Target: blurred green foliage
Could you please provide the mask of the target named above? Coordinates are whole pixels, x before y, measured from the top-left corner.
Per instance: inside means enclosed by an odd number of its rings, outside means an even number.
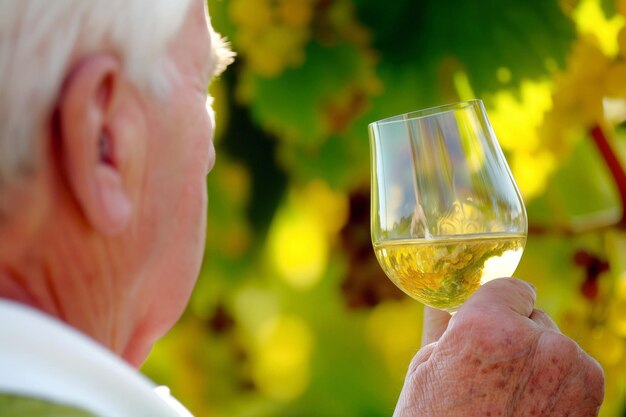
[[[607,375],[607,391],[602,416],[625,416],[626,350],[626,226],[622,213],[626,187],[621,180],[622,166],[610,162],[611,154],[619,161],[626,157],[626,38],[623,0],[423,0],[208,0],[214,27],[230,39],[239,59],[210,89],[216,98],[218,164],[208,178],[210,204],[205,263],[187,313],[167,337],[157,345],[143,370],[154,380],[167,385],[198,416],[252,417],[391,416],[409,361],[419,348],[422,307],[393,287],[377,265],[369,238],[369,150],[367,124],[379,119],[433,105],[477,97],[483,99],[527,205],[530,227],[528,245],[516,275],[534,283],[538,289],[538,304],[553,316],[561,328],[601,362]]]

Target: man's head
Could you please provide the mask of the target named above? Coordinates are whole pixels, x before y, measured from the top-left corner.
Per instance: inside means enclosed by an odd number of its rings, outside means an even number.
[[[0,0],[0,137],[0,295],[25,303],[57,316],[90,335],[137,365],[143,360],[151,344],[175,322],[185,306],[199,270],[204,245],[206,201],[205,177],[215,159],[212,145],[213,119],[207,105],[206,87],[210,80],[232,58],[222,41],[209,26],[203,0],[57,0],[53,2]]]

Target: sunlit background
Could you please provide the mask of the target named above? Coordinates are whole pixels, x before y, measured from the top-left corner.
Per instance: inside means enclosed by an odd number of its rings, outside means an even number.
[[[205,263],[188,311],[171,333],[157,345],[143,370],[158,383],[166,384],[196,416],[235,417],[390,417],[409,361],[419,347],[422,307],[395,288],[380,271],[369,238],[369,151],[367,123],[384,117],[463,99],[482,98],[527,206],[530,226],[527,248],[516,276],[533,282],[538,287],[538,304],[553,316],[562,330],[602,363],[607,377],[606,397],[601,416],[626,416],[626,220],[621,212],[626,200],[626,31],[626,0],[610,0],[208,0],[214,26],[230,39],[239,59],[211,88],[216,98],[218,163],[208,179],[210,202]]]

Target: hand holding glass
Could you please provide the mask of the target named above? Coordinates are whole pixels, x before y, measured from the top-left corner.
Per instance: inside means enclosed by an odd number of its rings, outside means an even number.
[[[451,312],[456,311],[479,286],[493,279],[512,275],[521,259],[527,236],[527,219],[523,202],[480,100],[474,100],[400,115],[372,123],[369,129],[372,161],[371,229],[373,246],[380,265],[388,277],[404,292],[426,305]]]

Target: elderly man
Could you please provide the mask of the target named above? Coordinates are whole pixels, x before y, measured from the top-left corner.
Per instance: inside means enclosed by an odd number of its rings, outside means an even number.
[[[155,341],[173,325],[184,309],[198,273],[204,244],[206,202],[205,177],[213,164],[213,118],[207,104],[206,85],[231,59],[231,54],[209,25],[203,0],[0,0],[0,267],[0,416],[189,416],[183,407],[136,371]],[[413,360],[395,415],[401,416],[595,415],[602,398],[602,373],[597,364],[561,333],[546,315],[533,309],[535,292],[520,280],[496,280],[478,291],[454,317],[429,310],[424,345]]]

